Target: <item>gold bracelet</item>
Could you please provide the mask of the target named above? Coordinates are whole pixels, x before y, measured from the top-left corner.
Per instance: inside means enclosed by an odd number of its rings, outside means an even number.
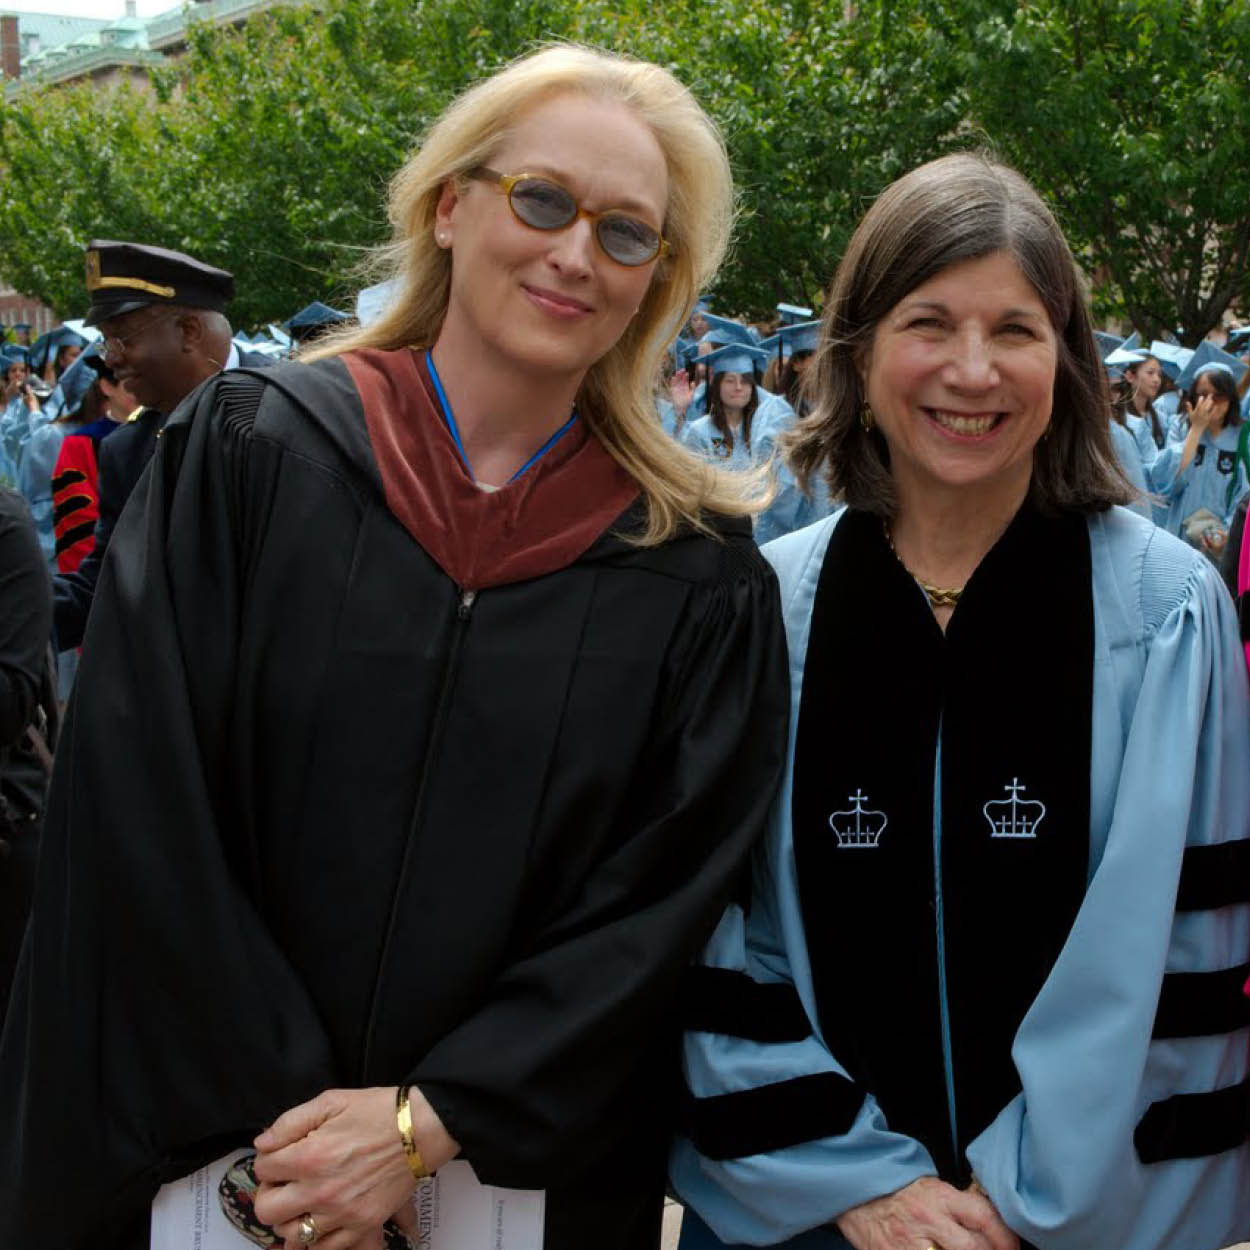
[[[407,1162],[415,1180],[420,1181],[432,1175],[425,1165],[415,1143],[409,1097],[410,1086],[400,1084],[397,1088],[396,1115],[398,1128]]]

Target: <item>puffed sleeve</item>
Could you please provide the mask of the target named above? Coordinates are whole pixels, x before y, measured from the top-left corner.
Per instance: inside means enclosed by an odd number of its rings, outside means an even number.
[[[1110,714],[1123,722],[1121,765],[1091,779],[1093,807],[1111,810],[1106,839],[1070,937],[1017,1034],[1012,1051],[1023,1089],[968,1148],[968,1159],[1005,1221],[1018,1235],[1048,1250],[1086,1250],[1093,1245],[1129,1250],[1208,1250],[1240,1240],[1250,1226],[1250,1150],[1244,1141],[1247,1061],[1247,1016],[1241,990],[1250,944],[1246,844],[1250,831],[1250,698],[1230,600],[1209,562],[1195,558],[1182,595],[1149,640],[1139,692]],[[1109,709],[1095,701],[1096,723]]]
[[[638,1090],[639,1062],[653,1051],[657,1035],[677,1039],[673,1010],[681,977],[709,934],[741,873],[750,847],[762,834],[782,767],[787,708],[784,643],[774,575],[743,535],[729,541],[746,549],[732,557],[742,572],[693,589],[667,663],[666,698],[634,786],[646,805],[627,814],[629,824],[574,897],[520,957],[503,971],[481,1007],[432,1046],[408,1077],[421,1088],[484,1182],[531,1188],[593,1149],[606,1118],[623,1115],[622,1094]],[[667,1102],[671,1092],[656,1070],[645,1085]]]
[[[890,1130],[872,1094],[854,1084],[813,1025],[814,1002],[795,885],[793,857],[783,795],[766,844],[755,854],[749,914],[735,904],[727,910],[693,977],[683,1063],[689,1092],[683,1136],[677,1138],[670,1157],[670,1175],[676,1191],[725,1242],[770,1246],[831,1221],[847,1209],[937,1172],[932,1160],[920,1142]]]

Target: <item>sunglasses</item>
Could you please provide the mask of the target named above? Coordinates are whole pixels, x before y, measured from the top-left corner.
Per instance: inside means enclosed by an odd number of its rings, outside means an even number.
[[[592,223],[596,240],[603,251],[611,260],[628,267],[641,266],[665,254],[670,245],[652,226],[619,210],[593,213],[581,208],[570,192],[554,181],[525,173],[506,175],[485,167],[478,167],[467,174],[470,178],[497,185],[507,197],[513,215],[524,225],[543,231],[555,231],[567,228],[582,216]]]

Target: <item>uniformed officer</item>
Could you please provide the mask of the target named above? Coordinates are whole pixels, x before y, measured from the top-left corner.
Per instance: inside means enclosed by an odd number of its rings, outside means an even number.
[[[179,402],[202,382],[224,368],[269,366],[272,362],[262,354],[238,351],[224,312],[234,293],[234,276],[183,253],[137,243],[93,240],[86,251],[86,286],[92,302],[84,322],[101,330],[105,357],[119,382],[123,382],[143,407],[101,447],[99,466],[99,511],[93,548],[75,572],[54,578],[55,624],[60,648],[80,645],[102,560],[119,515],[150,458],[162,426]]]

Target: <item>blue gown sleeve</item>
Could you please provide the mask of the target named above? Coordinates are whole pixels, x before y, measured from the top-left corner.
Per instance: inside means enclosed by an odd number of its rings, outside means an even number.
[[[1152,462],[1145,467],[1149,484],[1154,492],[1169,498],[1180,493],[1184,485],[1184,476],[1180,470],[1180,463],[1183,455],[1184,439],[1183,434],[1180,440],[1168,439],[1163,448],[1159,449]]]
[[[847,1131],[772,1150],[722,1160],[701,1152],[689,1138],[677,1137],[670,1158],[670,1175],[677,1193],[724,1242],[772,1246],[811,1228],[829,1224],[846,1209],[898,1189],[925,1175],[937,1175],[933,1162],[919,1141],[890,1131],[872,1095],[864,1095]],[[788,1084],[827,1075],[850,1080],[814,1028],[804,1040],[761,1042],[710,1032],[687,1032],[683,1062],[688,1088],[697,1100],[756,1091],[781,1098]],[[775,829],[766,852],[756,856],[754,893],[748,918],[737,905],[729,907],[704,955],[706,965],[743,972],[756,983],[793,985],[791,964],[777,908],[793,911],[790,921],[801,929],[795,898],[780,900],[771,862],[782,847]]]
[[[1141,494],[1127,506],[1147,519],[1151,518],[1151,507],[1149,499],[1145,497],[1149,492],[1144,465],[1138,445],[1130,431],[1113,420],[1110,427],[1113,447],[1124,475],[1133,487]]]
[[[1117,696],[1096,702],[1096,737],[1113,743],[1092,776],[1092,810],[1108,812],[1101,853],[1096,829],[1089,889],[1059,959],[1017,1033],[1012,1052],[1023,1090],[967,1149],[974,1171],[1005,1221],[1019,1236],[1047,1249],[1209,1250],[1241,1240],[1250,1224],[1250,1153],[1245,1146],[1209,1156],[1143,1164],[1134,1146],[1134,1131],[1149,1106],[1180,1093],[1204,1093],[1235,1085],[1247,1076],[1247,1032],[1152,1041],[1164,974],[1228,969],[1245,963],[1250,946],[1250,906],[1241,903],[1206,911],[1174,912],[1185,848],[1250,837],[1250,697],[1230,599],[1209,562],[1194,559],[1180,602],[1156,613],[1160,623],[1146,646],[1140,683],[1120,681]],[[1107,668],[1127,661],[1113,652],[1097,661]]]

